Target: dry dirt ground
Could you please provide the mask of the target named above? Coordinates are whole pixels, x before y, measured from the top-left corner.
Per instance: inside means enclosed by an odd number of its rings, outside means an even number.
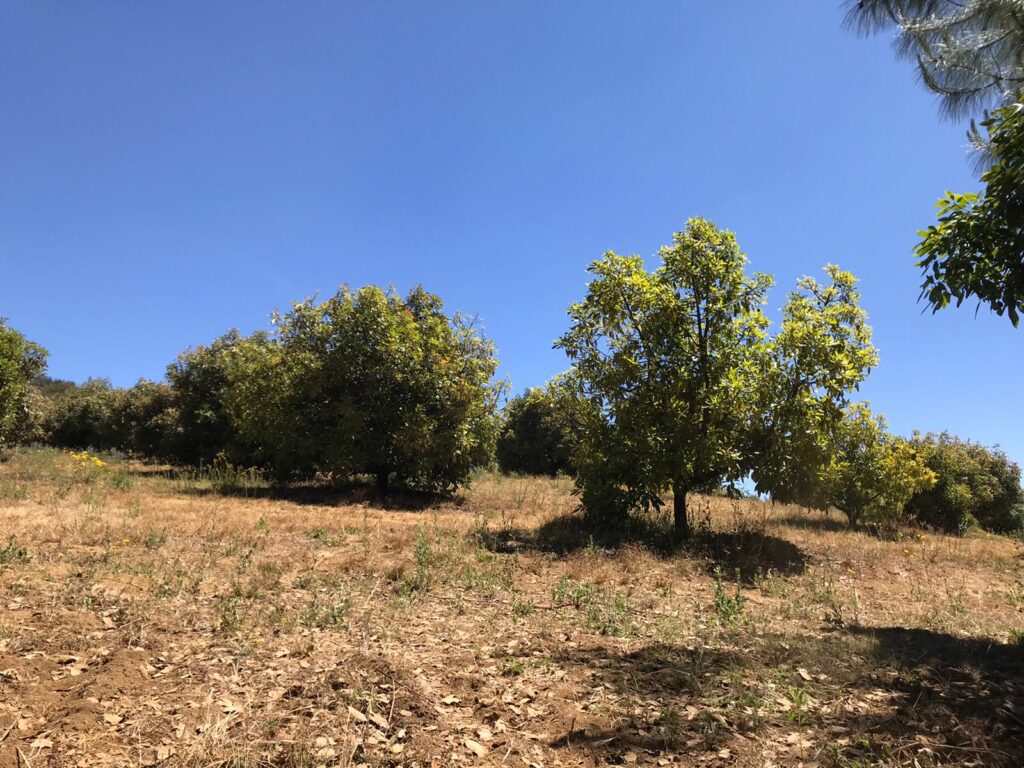
[[[892,542],[848,529],[844,521],[786,506],[697,498],[691,508],[701,532],[693,546],[671,552],[655,536],[615,544],[589,537],[576,518],[568,481],[484,476],[454,500],[394,498],[383,504],[361,493],[296,490],[283,496],[258,488],[218,492],[204,478],[177,478],[127,465],[89,466],[53,452],[21,452],[0,465],[0,766],[475,766],[701,765],[706,766],[1024,765],[1024,548],[1018,541],[981,534],[955,538],[910,532]]]

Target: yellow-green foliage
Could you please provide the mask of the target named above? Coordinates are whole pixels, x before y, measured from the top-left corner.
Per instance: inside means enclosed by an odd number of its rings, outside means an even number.
[[[852,524],[866,519],[891,521],[902,515],[906,504],[914,494],[932,487],[935,483],[935,474],[928,468],[920,451],[910,442],[888,434],[884,417],[872,414],[866,403],[855,403],[848,408],[846,416],[835,431],[833,456],[822,475],[822,496],[818,505],[835,507],[846,513]]]
[[[733,234],[696,217],[659,252],[663,266],[649,273],[641,257],[607,253],[588,268],[593,277],[584,300],[569,307],[572,327],[558,342],[574,364],[568,379],[584,407],[579,410],[583,433],[575,462],[583,503],[588,512],[617,520],[630,510],[659,507],[664,490],[674,490],[676,533],[687,534],[686,494],[752,475],[759,491],[786,499],[801,497],[816,485],[821,465],[826,461],[833,424],[841,420],[848,393],[862,381],[878,360],[852,275],[829,264],[826,284],[806,277],[788,297],[780,331],[772,338],[763,308],[772,277],[760,273],[746,274],[747,261]]]
[[[1007,533],[1024,528],[1024,491],[1021,487],[1021,468],[997,448],[990,448],[944,433],[937,435],[915,435],[913,444],[937,479],[934,487],[922,489],[910,499],[907,510],[921,522],[949,532],[961,533],[974,524],[994,532]]]
[[[30,380],[44,371],[47,352],[40,346],[25,339],[23,335],[8,326],[4,318],[0,318],[0,446],[20,439],[29,420],[30,412],[28,400]]]

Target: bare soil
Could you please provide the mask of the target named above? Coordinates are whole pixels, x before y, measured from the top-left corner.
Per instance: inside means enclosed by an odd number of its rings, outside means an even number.
[[[67,457],[34,451],[0,464],[0,766],[319,766],[382,765],[1021,766],[1024,755],[1024,546],[1011,539],[979,533],[959,539],[910,530],[891,542],[849,528],[843,520],[787,506],[696,497],[690,509],[700,532],[693,545],[673,551],[655,534],[610,542],[583,529],[568,481],[483,476],[455,499],[392,497],[383,502],[366,491],[229,494],[132,465],[81,476]]]

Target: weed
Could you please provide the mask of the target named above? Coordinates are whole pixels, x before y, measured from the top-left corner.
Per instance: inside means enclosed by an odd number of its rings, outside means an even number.
[[[660,734],[664,743],[665,749],[674,749],[683,739],[684,730],[683,725],[683,719],[679,710],[675,707],[670,705],[664,708],[660,713],[654,723]]]
[[[160,599],[169,599],[177,596],[182,590],[184,583],[184,573],[180,571],[175,571],[173,575],[164,577],[154,590],[154,595]]]
[[[521,601],[514,601],[511,607],[512,615],[517,618],[524,618],[532,615],[534,611],[534,607],[532,601],[519,602]]]
[[[716,569],[715,576],[713,605],[716,614],[721,621],[728,624],[734,623],[742,612],[747,599],[741,594],[738,578],[734,595],[729,595],[722,580],[721,569]]]
[[[317,541],[327,546],[335,546],[338,542],[330,537],[326,529],[322,527],[317,528],[306,531],[306,536],[312,540]]]
[[[802,727],[806,725],[808,720],[807,708],[809,701],[809,696],[803,689],[792,687],[787,691],[787,695],[791,703],[791,708],[787,711],[786,716],[788,720],[798,726]]]
[[[587,625],[603,635],[618,636],[624,636],[633,633],[633,627],[631,618],[632,612],[628,599],[624,596],[618,594],[608,597],[602,593],[601,600],[591,602],[587,610]]]
[[[834,577],[831,571],[827,571],[819,580],[814,581],[811,586],[811,599],[816,603],[822,605],[826,608],[825,618],[829,623],[839,626],[845,625],[845,607],[836,588]],[[858,607],[856,603],[852,606],[856,615]]]
[[[150,550],[155,550],[162,546],[166,541],[167,535],[165,530],[161,530],[151,529],[146,535],[143,540],[143,543],[146,548]]]
[[[134,479],[132,475],[122,470],[118,470],[111,475],[110,480],[111,485],[115,490],[122,491],[131,490],[134,485]]]
[[[401,588],[402,593],[409,595],[428,590],[431,585],[433,578],[431,570],[436,560],[436,555],[431,545],[427,532],[423,526],[419,526],[416,531],[414,542],[414,553],[415,571],[411,576],[407,575],[402,579]]]
[[[29,499],[28,487],[12,479],[4,479],[0,480],[0,500],[11,501],[21,501]]]
[[[11,535],[6,546],[0,548],[0,565],[13,564],[23,564],[28,562],[30,558],[27,549],[18,545],[16,536]]]
[[[334,629],[344,627],[350,608],[350,601],[347,597],[333,603],[322,604],[315,595],[300,617],[300,622],[306,626],[324,629]]]
[[[554,589],[552,593],[553,602],[558,606],[570,604],[575,608],[579,608],[590,603],[592,597],[597,589],[593,583],[587,581],[574,583],[567,576],[563,576]]]
[[[950,614],[958,618],[965,618],[968,612],[964,597],[963,591],[959,589],[952,590],[947,583],[945,590],[948,603],[948,610]]]
[[[215,604],[217,619],[217,629],[222,632],[234,632],[241,629],[246,611],[243,608],[243,597],[235,591],[230,594],[218,597]]]
[[[754,576],[754,581],[761,594],[771,597],[785,597],[788,593],[788,586],[785,580],[771,569],[766,572],[757,569]]]
[[[711,711],[705,709],[700,714],[697,720],[698,728],[701,735],[705,748],[710,748],[714,746],[717,740],[720,724]]]
[[[586,608],[585,621],[586,625],[604,635],[621,636],[630,634],[633,630],[631,606],[627,597],[619,594],[609,594],[599,586],[587,581],[575,582],[563,576],[552,591],[552,598],[556,607],[571,606],[577,609]]]
[[[504,663],[501,668],[501,675],[505,677],[514,677],[522,675],[525,670],[525,664],[521,661],[516,661],[512,662]]]
[[[765,705],[764,701],[752,693],[746,692],[737,698],[732,705],[734,712],[732,720],[740,731],[752,731],[757,729],[761,723],[761,712]]]
[[[246,496],[253,496],[259,491],[270,486],[262,470],[255,468],[244,468],[230,463],[222,455],[215,458],[212,464],[202,466],[196,469],[175,470],[174,478],[179,489],[187,491],[208,490],[223,494],[240,493]]]

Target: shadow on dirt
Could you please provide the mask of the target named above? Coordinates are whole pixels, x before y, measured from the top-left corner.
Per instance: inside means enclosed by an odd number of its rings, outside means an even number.
[[[701,560],[710,574],[720,572],[728,578],[738,575],[740,580],[750,585],[758,575],[771,571],[783,575],[796,575],[805,571],[809,561],[807,555],[790,541],[759,531],[719,532],[699,529],[688,541],[675,542],[668,526],[656,520],[632,518],[616,529],[595,527],[579,514],[568,514],[553,519],[536,529],[510,528],[473,533],[485,547],[495,552],[506,553],[533,551],[565,556],[584,550],[597,548],[616,550],[628,545],[641,546],[662,557],[673,557],[685,553]]]
[[[183,484],[179,491],[184,494],[203,497],[228,497],[252,499],[269,499],[285,501],[301,505],[324,506],[348,506],[371,505],[375,508],[390,511],[409,511],[418,512],[442,506],[459,506],[464,502],[460,496],[397,488],[382,493],[370,484],[325,485],[313,484],[296,484],[284,486],[248,487],[221,486],[217,487],[190,486]]]
[[[805,515],[789,515],[772,519],[773,523],[795,528],[818,532],[848,532],[851,528],[844,515],[838,512],[829,514],[821,513],[813,516]]]
[[[808,736],[821,758],[830,753],[834,765],[869,764],[934,766],[943,765],[981,765],[1008,768],[1024,765],[1024,646],[916,629],[854,627],[805,637],[731,633],[713,647],[697,641],[688,646],[656,642],[636,651],[619,653],[602,647],[579,648],[554,656],[554,663],[588,669],[594,689],[611,691],[619,701],[658,703],[656,707],[634,707],[624,716],[582,718],[549,743],[552,747],[584,749],[600,764],[621,762],[630,751],[704,753],[761,734],[796,730]]]

